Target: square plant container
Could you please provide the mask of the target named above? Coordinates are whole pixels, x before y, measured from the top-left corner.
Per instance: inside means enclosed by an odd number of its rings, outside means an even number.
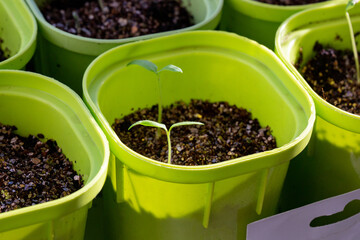
[[[59,199],[2,213],[0,213],[0,239],[14,240],[21,239],[64,239],[79,240],[84,239],[85,224],[88,210],[91,206],[92,201],[102,188],[106,177],[109,155],[109,147],[106,138],[79,97],[70,89],[57,81],[41,75],[27,72],[12,70],[0,70],[0,107],[1,111],[0,122],[7,125],[15,125],[18,129],[16,133],[23,136],[34,135],[41,133],[48,139],[54,139],[62,149],[64,154],[73,162],[75,170],[84,177],[84,186],[79,190],[69,195]]]
[[[31,12],[24,1],[20,0],[12,0],[10,1],[6,0],[4,1],[0,1],[0,38],[4,42],[0,44],[1,49],[9,52],[10,57],[3,61],[0,61],[0,69],[23,69],[33,55],[35,50],[36,44],[37,26],[36,21]]]
[[[228,239],[245,239],[246,225],[251,222],[276,213],[278,200],[290,160],[300,152],[309,141],[315,117],[314,106],[310,97],[276,56],[273,52],[255,42],[231,33],[212,31],[193,31],[124,45],[108,51],[93,61],[85,73],[83,81],[84,100],[107,136],[112,154],[109,166],[108,178],[104,188],[104,211],[106,222],[106,239]],[[159,67],[172,64],[183,68],[183,75],[163,73],[166,80],[162,83],[163,101],[165,106],[180,100],[188,102],[192,99],[198,99],[214,101],[225,101],[250,110],[263,126],[270,125],[279,145],[276,149],[210,165],[196,166],[183,166],[167,164],[143,156],[128,148],[118,137],[111,127],[114,119],[129,114],[135,109],[149,107],[157,103],[157,99],[154,82],[148,79],[149,72],[140,68],[125,66],[128,62],[135,59],[146,59],[156,63]]]
[[[254,0],[224,0],[223,16],[220,25],[220,29],[236,33],[243,36],[250,38],[274,50],[275,40],[275,35],[278,28],[282,22],[295,13],[308,9],[327,4],[329,2],[340,0],[330,0],[323,2],[301,5],[283,6],[264,3]]]
[[[223,0],[183,0],[184,5],[194,17],[195,25],[182,29],[122,39],[99,39],[82,37],[68,33],[57,28],[48,23],[39,9],[47,0],[26,0],[37,20],[39,26],[39,30],[37,50],[35,54],[35,70],[45,75],[53,77],[69,86],[74,90],[81,95],[82,87],[82,77],[89,63],[102,53],[116,46],[127,43],[171,34],[179,32],[203,29],[215,29],[220,20]]]
[[[330,46],[336,49],[351,49],[350,33],[345,16],[345,4],[333,4],[305,11],[291,17],[280,26],[276,36],[276,53],[312,97],[316,107],[316,121],[312,138],[307,149],[291,163],[285,185],[283,206],[284,210],[296,207],[354,190],[360,187],[360,116],[340,109],[327,102],[314,91],[293,65],[298,59],[301,48],[304,63],[314,56],[313,48],[316,41],[325,46]],[[355,33],[360,31],[360,7],[356,7],[349,11]],[[358,40],[356,48],[360,47]]]

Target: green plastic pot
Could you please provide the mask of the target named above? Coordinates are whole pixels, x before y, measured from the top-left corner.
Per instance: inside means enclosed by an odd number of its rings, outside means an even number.
[[[220,20],[223,0],[184,0],[184,4],[193,15],[196,24],[190,27],[177,30],[130,38],[109,40],[104,40],[81,37],[60,30],[49,24],[45,19],[39,9],[37,3],[40,7],[47,0],[26,0],[36,18],[39,25],[39,37],[37,49],[35,56],[35,70],[41,73],[53,77],[69,86],[74,90],[81,95],[82,88],[81,85],[84,72],[92,60],[105,51],[122,44],[171,34],[179,32],[203,29],[214,29]]]
[[[346,112],[328,103],[315,93],[292,64],[296,62],[299,55],[299,49],[302,48],[303,52],[304,63],[314,56],[313,47],[316,41],[340,49],[351,49],[350,35],[345,16],[345,4],[334,4],[298,13],[285,21],[280,27],[276,36],[276,52],[285,64],[309,93],[315,102],[317,117],[312,138],[308,148],[296,159],[291,163],[284,191],[284,209],[298,207],[306,204],[354,190],[360,187],[360,116]],[[355,32],[360,31],[360,6],[349,11]],[[358,40],[358,50],[360,45]]]
[[[41,75],[27,72],[11,70],[0,70],[0,106],[1,112],[0,123],[18,126],[18,134],[25,135],[42,133],[48,138],[55,139],[67,157],[74,163],[74,167],[84,178],[84,187],[77,191],[65,197],[52,201],[3,213],[0,213],[0,239],[18,240],[31,239],[65,239],[78,240],[83,239],[88,210],[91,206],[92,201],[102,188],[106,177],[109,155],[109,147],[106,138],[79,97],[70,89],[57,81]]]
[[[84,100],[107,136],[112,154],[109,165],[108,180],[104,188],[106,239],[245,239],[246,225],[250,222],[276,213],[278,199],[289,163],[308,143],[311,133],[315,117],[314,107],[310,97],[300,86],[294,78],[273,52],[255,42],[231,33],[211,31],[195,31],[127,44],[108,51],[93,61],[85,73],[83,81]],[[172,165],[144,157],[125,146],[110,127],[114,119],[130,113],[135,109],[149,107],[157,103],[156,88],[148,71],[137,67],[126,67],[127,63],[134,59],[147,59],[154,62],[160,67],[171,63],[183,68],[184,74],[163,73],[163,99],[165,106],[180,100],[188,102],[193,98],[214,101],[224,100],[250,110],[263,126],[270,125],[277,140],[279,147],[273,150],[244,157],[216,164],[203,166],[184,166]]]
[[[36,44],[37,27],[35,19],[26,5],[22,0],[13,0],[9,1],[0,1],[0,38],[4,41],[1,48],[8,48],[10,51],[10,58],[0,62],[0,69],[23,69],[33,55],[35,50]]]
[[[223,16],[220,25],[220,29],[236,33],[243,36],[250,38],[274,50],[275,33],[282,22],[295,13],[308,9],[327,4],[329,1],[311,4],[290,6],[282,6],[263,3],[255,0],[224,0]],[[340,1],[338,0],[330,0],[333,1]]]

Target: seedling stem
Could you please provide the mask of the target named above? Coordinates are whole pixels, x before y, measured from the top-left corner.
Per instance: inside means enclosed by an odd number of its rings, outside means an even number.
[[[98,3],[102,11],[104,11],[104,4],[103,0],[98,0]]]
[[[347,3],[345,14],[347,21],[349,27],[350,35],[352,46],[354,57],[356,69],[357,82],[360,84],[360,72],[358,55],[357,48],[356,44],[355,37],[351,21],[348,11],[354,7],[354,5],[358,3],[360,1],[358,0],[349,0],[348,5]]]
[[[78,11],[72,11],[72,15],[74,19],[75,23],[75,27],[78,35],[79,33],[80,35],[81,30],[80,25],[80,18],[77,12]]]

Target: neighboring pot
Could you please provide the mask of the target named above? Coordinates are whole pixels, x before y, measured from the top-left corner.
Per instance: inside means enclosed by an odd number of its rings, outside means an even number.
[[[330,1],[340,1],[338,0],[331,0],[323,2],[304,5],[282,6],[264,3],[254,0],[225,0],[224,3],[223,16],[220,25],[220,29],[236,33],[243,36],[250,38],[266,46],[271,49],[274,49],[275,33],[282,22],[295,13],[308,9],[327,4]]]
[[[276,213],[278,200],[289,162],[294,157],[305,147],[309,140],[315,117],[314,106],[310,97],[276,56],[269,50],[255,42],[231,33],[211,31],[193,31],[124,45],[106,52],[93,61],[85,73],[83,81],[84,99],[108,138],[113,155],[110,161],[108,179],[104,189],[105,227],[106,239],[229,239],[245,239],[246,225],[253,221]],[[140,68],[125,67],[127,63],[134,59],[147,59],[154,62],[160,67],[171,63],[183,68],[184,74],[163,73],[163,99],[165,106],[180,100],[188,102],[193,98],[214,101],[224,100],[245,108],[264,126],[268,125],[272,128],[279,147],[271,151],[259,153],[211,165],[199,166],[186,166],[172,165],[144,157],[125,146],[110,127],[114,120],[137,109],[151,106],[157,103],[156,84],[148,78],[149,72]]]
[[[317,115],[316,123],[311,141],[308,148],[296,159],[291,163],[285,186],[283,206],[284,210],[296,207],[354,190],[360,187],[360,116],[346,112],[328,103],[312,90],[306,81],[293,65],[299,57],[299,48],[303,49],[303,63],[306,63],[314,55],[313,48],[316,41],[324,45],[329,45],[338,49],[351,49],[350,35],[345,16],[345,4],[333,4],[323,7],[309,10],[292,16],[281,25],[276,36],[276,52],[280,58],[314,99]],[[356,7],[350,11],[354,32],[360,31],[360,7]],[[360,45],[358,40],[358,50]]]
[[[33,55],[35,50],[36,44],[37,26],[36,21],[24,1],[20,0],[12,0],[10,1],[0,1],[0,38],[4,41],[2,45],[10,50],[10,58],[0,62],[0,69],[23,69]]]
[[[81,95],[81,81],[86,68],[90,63],[94,59],[103,52],[121,44],[167,35],[179,32],[203,29],[214,29],[220,20],[223,0],[184,0],[184,4],[193,15],[196,24],[187,28],[171,31],[123,39],[103,40],[99,39],[87,38],[71,34],[56,28],[47,22],[40,11],[37,4],[41,4],[45,2],[44,0],[26,0],[36,18],[39,25],[39,29],[38,44],[35,59],[35,69],[39,72],[52,77],[64,83]]]
[[[84,187],[69,195],[59,199],[3,213],[0,213],[0,239],[64,239],[79,240],[83,239],[88,210],[91,206],[92,201],[102,188],[106,177],[109,155],[108,143],[104,135],[79,97],[71,89],[56,81],[44,76],[28,72],[9,70],[0,70],[0,122],[9,125],[14,125],[18,128],[17,133],[24,136],[42,133],[47,138],[55,140],[62,149],[64,154],[74,163],[74,169],[84,177]]]

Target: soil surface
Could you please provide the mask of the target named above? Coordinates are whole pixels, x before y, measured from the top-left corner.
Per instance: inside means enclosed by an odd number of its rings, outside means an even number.
[[[53,200],[67,195],[79,189],[83,186],[83,181],[81,176],[76,173],[71,162],[65,156],[54,140],[48,140],[45,142],[39,141],[45,137],[39,133],[37,137],[30,135],[27,137],[22,137],[14,133],[17,127],[4,125],[0,124],[0,213]]]
[[[0,37],[0,62],[5,60],[9,58],[10,56],[10,52],[8,48],[5,48],[1,45],[3,45],[3,41]]]
[[[301,65],[302,59],[301,55],[298,62],[295,66],[303,76],[316,93],[328,102],[339,108],[354,114],[360,114],[360,83],[357,82],[356,77],[356,71],[354,57],[352,50],[337,50],[330,47],[325,47],[317,42],[314,47],[316,54],[314,57],[303,66]]]
[[[86,37],[101,39],[120,39],[184,28],[194,24],[193,17],[180,2],[180,0],[86,0],[55,0],[41,7],[41,10],[46,20],[55,27],[70,33]]]
[[[207,101],[193,100],[188,104],[178,102],[170,106],[163,109],[163,123],[165,123],[168,129],[173,123],[184,121],[195,121],[204,123],[204,125],[198,125],[182,126],[173,128],[171,132],[172,154],[172,164],[193,166],[196,165],[204,165],[216,163],[259,152],[270,150],[276,148],[276,139],[272,136],[269,126],[261,127],[257,119],[252,119],[250,113],[244,109],[229,104],[225,102],[219,102],[211,103]],[[157,121],[157,106],[153,106],[152,108],[139,110],[120,119],[116,119],[112,126],[115,131],[124,144],[135,151],[143,155],[163,162],[167,162],[167,144],[165,132],[162,130],[162,135],[157,141],[155,138],[156,128],[140,126],[136,126],[128,131],[129,126],[140,120],[150,120]]]
[[[257,1],[269,4],[278,5],[288,6],[295,5],[304,5],[314,3],[323,2],[327,0],[257,0]]]

